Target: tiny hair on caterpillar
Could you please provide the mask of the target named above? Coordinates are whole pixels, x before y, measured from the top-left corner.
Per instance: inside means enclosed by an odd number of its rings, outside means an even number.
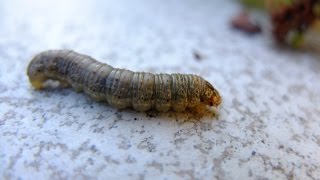
[[[156,110],[160,112],[165,112],[171,109],[178,112],[184,111],[188,109],[194,110],[208,107],[217,107],[221,104],[222,99],[218,91],[207,81],[200,76],[189,74],[178,74],[180,73],[168,74],[162,73],[158,74],[154,74],[146,72],[134,72],[129,70],[116,68],[104,63],[99,62],[89,56],[81,54],[71,50],[47,50],[34,56],[29,65],[27,70],[27,74],[31,83],[35,89],[44,89],[46,80],[57,80],[64,86],[70,86],[77,92],[83,91],[96,101],[105,101],[111,106],[118,109],[131,108],[137,111],[146,111],[152,109]]]

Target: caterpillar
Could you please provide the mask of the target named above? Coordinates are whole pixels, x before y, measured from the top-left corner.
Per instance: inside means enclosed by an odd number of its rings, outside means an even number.
[[[128,108],[132,108],[137,111],[146,111],[150,109],[154,109],[160,112],[165,112],[171,109],[178,112],[184,111],[187,108],[193,109],[202,108],[209,106],[218,107],[221,103],[222,99],[218,92],[210,83],[199,76],[188,74],[163,74],[154,74],[146,72],[134,72],[129,70],[116,68],[104,63],[99,62],[89,56],[81,54],[71,50],[47,50],[34,56],[27,68],[27,74],[31,83],[35,89],[43,89],[47,80],[58,80],[62,86],[70,86],[77,92],[83,91],[96,101],[105,101],[111,106],[119,109]]]

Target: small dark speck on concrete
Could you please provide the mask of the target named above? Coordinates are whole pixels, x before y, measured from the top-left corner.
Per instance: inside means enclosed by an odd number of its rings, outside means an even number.
[[[134,118],[134,120],[137,120],[137,118]]]
[[[199,52],[195,51],[193,51],[193,56],[195,60],[200,61],[204,58],[203,57]]]
[[[92,104],[90,107],[91,108],[93,108]]]
[[[98,151],[97,150],[95,145],[93,145],[89,148],[94,152]]]
[[[92,158],[88,158],[87,161],[91,166],[92,164],[93,166],[94,162]]]
[[[252,156],[255,156],[256,154],[256,152],[254,151],[252,151]]]

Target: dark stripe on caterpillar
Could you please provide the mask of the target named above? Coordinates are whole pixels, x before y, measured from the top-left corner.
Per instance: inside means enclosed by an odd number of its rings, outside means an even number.
[[[221,97],[216,89],[208,82],[201,77],[196,75],[186,74],[155,74],[144,72],[134,72],[129,70],[114,68],[107,64],[99,62],[89,56],[83,55],[70,50],[50,50],[37,54],[31,61],[27,70],[27,74],[31,83],[36,89],[40,89],[44,88],[44,82],[50,79],[59,81],[63,86],[71,86],[78,92],[83,91],[92,98],[98,101],[106,101],[113,107],[120,109],[131,107],[138,111],[146,111],[150,109],[154,109],[158,111],[165,112],[171,109],[179,112],[183,111],[187,108],[194,109],[201,107],[210,106],[216,107],[221,104]]]

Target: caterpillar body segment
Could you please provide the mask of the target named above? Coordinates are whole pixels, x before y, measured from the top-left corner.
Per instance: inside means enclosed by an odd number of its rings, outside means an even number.
[[[150,109],[155,109],[161,112],[165,112],[172,109],[178,112],[183,111],[187,108],[194,109],[201,107],[212,106],[216,107],[221,104],[221,97],[216,89],[208,82],[201,77],[196,75],[186,74],[154,74],[146,72],[134,72],[129,70],[116,68],[104,63],[99,62],[89,56],[83,55],[70,50],[50,50],[37,54],[31,61],[27,70],[27,74],[32,85],[37,89],[42,89],[46,81],[50,79],[59,81],[63,86],[70,86],[78,92],[83,91],[96,101],[107,101],[110,106],[120,109],[131,107],[138,111],[146,111]]]

